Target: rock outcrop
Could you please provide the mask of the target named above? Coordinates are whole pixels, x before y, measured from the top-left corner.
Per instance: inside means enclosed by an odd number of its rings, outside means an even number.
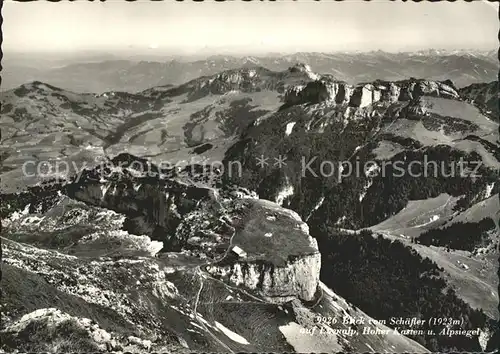
[[[380,87],[376,87],[371,84],[364,84],[366,85],[359,86],[354,89],[349,101],[350,106],[362,108],[372,104],[376,102],[380,101],[382,92]]]
[[[345,83],[321,79],[319,80],[310,82],[304,86],[297,86],[289,88],[285,95],[285,103],[288,105],[293,105],[307,103],[312,103],[329,102],[341,104],[347,102],[351,92],[351,87]]]
[[[98,242],[84,254],[69,252],[81,248],[81,242],[74,243],[63,250],[44,250],[36,240],[11,241],[2,239],[2,297],[5,301],[0,329],[2,340],[0,351],[5,353],[28,352],[73,352],[85,350],[89,352],[165,352],[174,353],[238,351],[279,351],[315,352],[335,349],[355,352],[362,351],[366,343],[375,350],[383,351],[389,344],[395,351],[426,352],[425,348],[404,336],[379,336],[352,331],[347,324],[340,324],[335,334],[328,323],[317,323],[318,316],[329,318],[361,317],[370,328],[378,327],[368,316],[335,294],[323,284],[319,283],[318,299],[314,299],[315,307],[301,301],[294,294],[307,291],[299,286],[282,288],[285,293],[281,298],[295,300],[284,304],[277,301],[277,297],[268,299],[244,286],[224,283],[204,271],[200,264],[200,260],[182,253],[168,253],[155,257],[137,257],[132,254],[110,255],[100,251],[104,245]],[[314,332],[327,333],[321,338],[310,336]],[[281,208],[284,215],[288,215],[295,221],[294,215]],[[275,214],[276,221],[280,222],[280,215]],[[107,245],[117,248],[114,242]]]
[[[393,103],[399,101],[410,101],[423,96],[430,96],[454,99],[458,99],[459,95],[451,82],[447,81],[442,82],[412,79],[408,80],[392,82],[384,81],[377,81],[373,83],[360,84],[356,86],[349,85],[343,82],[323,78],[315,81],[310,82],[306,85],[301,85],[289,88],[285,96],[285,104],[292,105],[307,103],[313,103],[328,102],[338,104],[343,104],[347,103],[352,107],[357,107],[362,108],[380,101]]]
[[[318,284],[321,264],[321,257],[319,252],[302,256],[290,261],[282,266],[276,266],[271,263],[263,261],[248,262],[242,261],[237,261],[231,264],[224,266],[211,265],[205,269],[214,276],[226,279],[232,284],[256,291],[268,301],[278,303],[287,302],[297,298],[307,301],[314,300]]]
[[[287,70],[291,73],[302,73],[306,75],[312,80],[318,80],[321,76],[313,72],[311,68],[308,64],[302,63],[298,63]]]
[[[310,236],[308,226],[295,212],[283,208],[272,202],[253,199],[246,201],[237,214],[243,213],[246,217],[239,219],[234,218],[238,227],[231,240],[233,245],[236,245],[248,253],[245,257],[230,256],[221,261],[210,264],[205,269],[214,276],[222,278],[235,285],[256,291],[262,296],[273,302],[285,302],[297,298],[307,301],[314,300],[318,284],[321,264],[321,259],[316,240]]]
[[[54,335],[58,334],[61,336],[71,333],[72,338],[77,336],[78,340],[73,339],[73,348],[69,348],[62,338],[59,339],[59,345],[55,344],[53,349],[77,349],[75,344],[79,344],[86,347],[80,349],[104,351],[108,349],[115,349],[120,348],[117,341],[113,339],[111,334],[101,328],[89,318],[78,318],[62,312],[55,308],[42,308],[22,316],[19,320],[13,323],[2,331],[2,335],[16,344],[11,338],[22,338],[24,333],[25,338],[34,337],[39,333],[33,333],[35,327],[37,332]],[[57,343],[57,338],[45,338],[48,342],[52,341]]]

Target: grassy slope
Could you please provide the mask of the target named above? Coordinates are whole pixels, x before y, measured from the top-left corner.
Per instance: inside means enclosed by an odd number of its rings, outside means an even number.
[[[410,138],[415,140],[426,146],[431,146],[444,144],[469,153],[474,151],[481,155],[484,164],[497,170],[500,166],[500,162],[483,144],[465,138],[470,134],[477,136],[482,139],[493,144],[498,144],[498,132],[499,124],[490,120],[480,113],[478,109],[472,105],[467,103],[455,100],[432,97],[422,97],[421,103],[426,109],[428,113],[437,115],[440,117],[450,117],[462,120],[475,125],[478,129],[460,129],[453,131],[445,132],[442,125],[439,129],[427,127],[423,121],[419,120],[413,120],[402,117],[391,123],[386,124],[380,131],[381,134],[388,133],[405,138]],[[375,153],[383,157],[388,154],[392,147],[382,146],[381,151],[375,150]],[[445,123],[451,128],[453,128],[453,119]]]
[[[490,317],[498,319],[499,315],[497,307],[498,301],[498,250],[484,255],[474,255],[469,252],[457,250],[448,251],[442,247],[418,245],[410,242],[410,237],[416,237],[427,230],[448,226],[458,222],[477,222],[487,217],[498,218],[498,213],[500,209],[498,195],[493,196],[472,206],[464,211],[457,213],[452,210],[456,199],[446,194],[441,194],[440,196],[426,200],[410,201],[405,209],[381,223],[370,228],[374,231],[399,240],[415,248],[421,255],[429,258],[445,269],[447,279],[457,290],[457,294],[475,308],[482,308]],[[440,216],[437,220],[431,221],[434,215]],[[470,269],[465,269],[459,264],[466,264]]]
[[[489,316],[495,319],[499,319],[498,306],[498,279],[497,275],[498,267],[498,253],[485,256],[473,256],[468,252],[457,250],[451,250],[448,252],[444,247],[426,246],[412,243],[398,234],[393,234],[387,231],[377,231],[381,234],[390,239],[396,239],[413,248],[423,257],[427,257],[436,263],[439,267],[443,267],[447,282],[456,289],[457,295],[473,307],[477,309],[481,308]],[[467,270],[463,269],[459,264],[466,264],[470,268]]]
[[[374,231],[386,231],[398,236],[403,235],[406,237],[413,237],[417,236],[426,230],[443,225],[453,213],[453,207],[457,198],[444,193],[437,197],[424,200],[410,201],[406,207],[397,214],[370,228]],[[437,216],[438,218],[434,220]]]

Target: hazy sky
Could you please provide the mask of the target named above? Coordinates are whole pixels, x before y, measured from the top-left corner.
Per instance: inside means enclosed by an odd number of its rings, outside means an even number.
[[[293,2],[289,0],[244,2],[240,0],[221,2],[207,0],[203,3],[167,1],[159,2],[145,1],[130,3],[120,0],[109,0],[104,3],[83,1],[54,3],[43,1],[28,3],[19,3],[5,0],[3,7],[4,51],[35,51],[114,50],[132,48],[160,52],[193,52],[201,50],[215,53],[222,49],[257,53],[275,51],[311,51],[376,50],[399,51],[432,48],[458,49],[463,48],[494,49],[498,47],[498,5],[481,1],[469,3],[463,1],[435,3],[391,2],[387,0],[368,2],[349,0],[343,2],[300,0]]]

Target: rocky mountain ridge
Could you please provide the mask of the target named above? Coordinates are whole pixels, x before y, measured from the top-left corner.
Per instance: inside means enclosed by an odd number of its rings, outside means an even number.
[[[453,100],[472,102],[467,89],[457,90],[451,81],[438,82],[419,79],[396,81],[377,81],[353,86],[327,75],[315,74],[306,64],[297,64],[281,72],[273,72],[263,68],[248,68],[227,71],[210,77],[199,78],[178,87],[156,87],[137,94],[118,92],[109,92],[102,94],[78,94],[38,82],[24,85],[14,90],[2,93],[1,119],[3,124],[1,146],[4,171],[13,171],[11,180],[16,180],[20,165],[33,157],[37,160],[48,158],[83,164],[94,164],[96,159],[105,155],[114,155],[127,151],[137,156],[150,156],[155,159],[172,160],[188,159],[199,154],[196,149],[204,144],[208,153],[200,155],[221,159],[233,141],[251,125],[279,110],[308,103],[314,105],[307,108],[310,115],[325,109],[331,114],[342,116],[345,123],[353,119],[362,119],[371,125],[369,114],[384,116],[385,112],[401,111],[400,103],[409,102],[408,107],[421,112],[426,104],[417,103],[424,97],[448,98]],[[492,120],[496,120],[493,108],[483,109],[480,98],[474,101]],[[376,108],[380,105],[393,104],[388,110]],[[35,146],[43,146],[43,154],[36,150]],[[493,101],[489,97],[487,105],[492,107]],[[429,125],[435,124],[428,117]],[[321,102],[324,106],[313,106]]]
[[[285,95],[285,104],[289,106],[297,104],[327,102],[334,102],[340,104],[347,104],[352,107],[357,107],[362,108],[380,101],[394,102],[415,100],[423,96],[440,97],[455,99],[459,99],[460,97],[452,82],[448,80],[444,82],[439,82],[411,79],[409,80],[392,82],[382,81],[354,86],[341,82],[337,82],[329,80],[319,80],[311,82],[304,86],[295,86],[289,89]]]

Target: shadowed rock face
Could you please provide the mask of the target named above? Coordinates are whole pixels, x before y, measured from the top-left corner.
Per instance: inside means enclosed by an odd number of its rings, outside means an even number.
[[[489,83],[482,83],[474,84],[464,87],[459,90],[460,95],[466,100],[471,103],[478,107],[482,112],[484,114],[493,120],[499,121],[499,111],[498,88],[498,81],[494,81]]]
[[[67,186],[67,193],[71,197],[89,204],[113,210],[128,216],[124,227],[127,231],[138,234],[146,234],[160,241],[164,242],[167,248],[178,250],[182,247],[175,235],[176,230],[184,216],[195,209],[197,203],[204,200],[211,200],[213,192],[208,188],[201,188],[187,185],[171,180],[164,180],[148,177],[126,177],[119,172],[114,176],[121,176],[114,180],[89,180],[82,183],[75,183]]]

